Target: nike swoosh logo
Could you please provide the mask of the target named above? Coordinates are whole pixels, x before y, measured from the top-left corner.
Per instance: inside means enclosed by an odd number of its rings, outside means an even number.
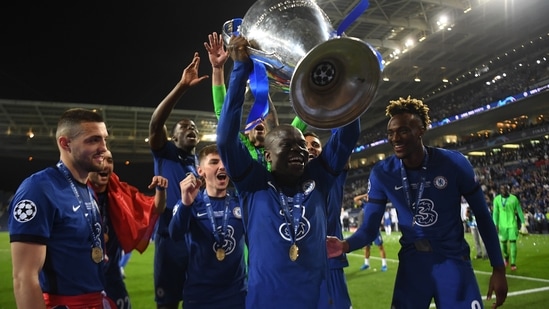
[[[403,186],[396,186],[393,188],[397,191],[403,188]]]
[[[76,206],[72,206],[73,211],[76,212],[80,207],[80,205]]]
[[[195,216],[200,217],[207,215],[207,213],[196,213],[198,214]]]

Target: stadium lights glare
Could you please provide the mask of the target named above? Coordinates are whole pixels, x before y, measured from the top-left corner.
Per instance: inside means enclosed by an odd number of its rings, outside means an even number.
[[[214,132],[214,134],[204,134],[201,139],[203,141],[213,142],[216,141],[217,136]]]
[[[518,144],[506,144],[502,145],[502,148],[512,149],[516,149],[520,148],[520,145]]]
[[[486,152],[482,151],[473,151],[471,152],[470,152],[466,155],[473,156],[486,156]]]

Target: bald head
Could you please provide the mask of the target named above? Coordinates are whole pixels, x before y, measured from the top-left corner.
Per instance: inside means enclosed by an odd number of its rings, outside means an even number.
[[[301,131],[290,125],[279,125],[269,132],[266,137],[265,144],[265,160],[271,164],[271,170],[278,184],[285,185],[295,185],[299,178],[303,173],[304,167],[308,160],[308,153],[305,139]]]
[[[290,136],[300,139],[305,140],[305,139],[301,131],[294,127],[290,125],[283,124],[276,127],[269,131],[265,137],[265,150],[271,150],[274,145],[278,144],[281,140]]]

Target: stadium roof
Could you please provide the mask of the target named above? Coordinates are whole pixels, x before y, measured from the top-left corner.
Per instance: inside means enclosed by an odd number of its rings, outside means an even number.
[[[167,1],[162,4],[137,1],[121,5],[100,2],[91,8],[75,3],[61,9],[50,4],[19,10],[23,17],[3,9],[2,31],[7,31],[0,64],[0,139],[3,156],[27,156],[33,153],[58,154],[51,136],[61,111],[79,105],[100,109],[104,115],[113,138],[111,146],[116,153],[123,153],[134,160],[150,160],[146,139],[150,116],[154,107],[171,89],[195,50],[201,53],[203,60],[201,70],[208,75],[206,53],[201,46],[208,33],[219,30],[224,21],[236,17],[242,17],[253,1],[211,1],[216,13],[188,1]],[[368,130],[385,121],[384,110],[389,100],[409,95],[429,101],[467,85],[479,78],[490,78],[517,61],[531,57],[548,57],[549,43],[549,0],[511,0],[377,0],[344,32],[347,36],[359,38],[369,43],[381,53],[386,64],[383,74],[388,80],[381,82],[374,102],[361,118],[362,128]],[[169,120],[168,125],[183,117],[194,119],[203,134],[215,134],[216,121],[212,111],[209,81],[190,91]],[[326,1],[318,0],[318,4],[336,27],[360,1],[348,0]],[[272,97],[282,123],[289,123],[295,115],[286,92],[272,92]],[[494,119],[453,128],[462,132],[472,132],[493,127],[496,121],[519,116],[528,110],[517,110],[515,114],[501,115]],[[548,110],[546,100],[541,103],[541,111]],[[324,139],[330,131],[318,131]],[[30,131],[36,135],[32,140],[27,137]]]

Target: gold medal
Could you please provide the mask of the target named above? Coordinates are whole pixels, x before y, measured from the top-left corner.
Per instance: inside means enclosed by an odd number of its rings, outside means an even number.
[[[218,261],[223,261],[225,257],[226,253],[224,249],[222,248],[218,248],[216,251],[216,257]]]
[[[93,247],[91,257],[92,255],[92,260],[96,263],[100,263],[103,259],[103,250],[99,247]]]
[[[291,261],[296,261],[299,255],[299,249],[298,247],[295,243],[291,245],[289,251],[289,256]]]

